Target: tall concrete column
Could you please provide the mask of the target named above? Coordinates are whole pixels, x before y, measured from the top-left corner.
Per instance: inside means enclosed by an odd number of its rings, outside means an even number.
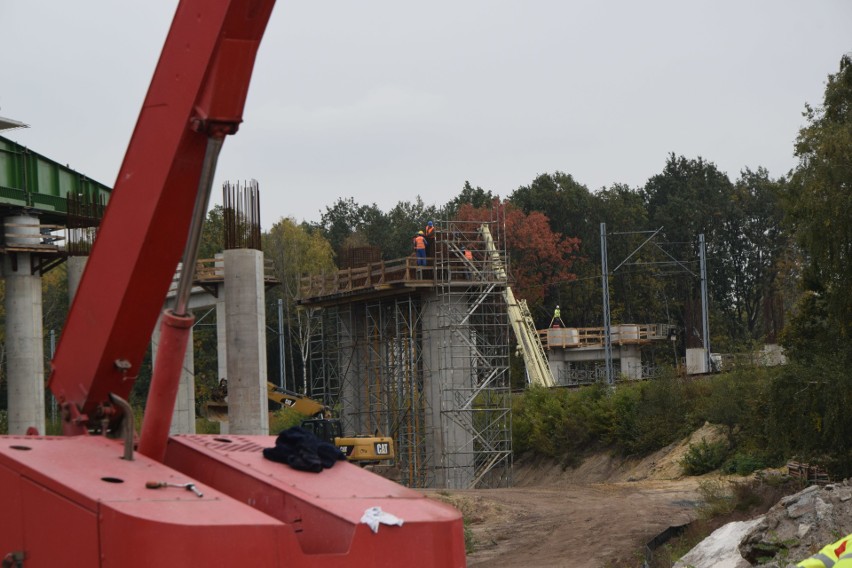
[[[45,415],[44,362],[41,277],[31,271],[31,253],[7,253],[3,258],[3,272],[5,279],[6,339],[8,387],[8,412],[9,434],[16,435],[25,434],[28,428],[34,427],[41,434],[45,434]],[[26,246],[40,242],[38,221],[36,217],[23,215],[6,217],[4,221],[7,245]]]
[[[179,384],[177,398],[175,402],[170,429],[170,435],[177,434],[196,434],[195,419],[195,393],[193,339],[193,330],[190,328],[188,342]],[[159,343],[161,321],[159,319],[152,335],[152,360],[156,360],[156,356]]]
[[[69,300],[69,305],[72,303],[75,296],[88,260],[88,256],[69,256],[66,263],[67,269],[68,292]]]
[[[619,348],[620,368],[621,375],[631,380],[638,380],[642,378],[641,353],[637,345],[624,345]]]
[[[225,293],[224,282],[217,284],[217,291],[215,303],[216,311],[217,353],[217,365],[218,379],[227,379],[227,347],[226,326]],[[215,254],[215,266],[217,271],[224,271],[224,259],[221,253]]]
[[[262,251],[248,249],[226,250],[224,254],[225,276],[225,304],[226,318],[229,430],[230,434],[269,435],[269,426],[266,382],[267,378],[264,272]]]
[[[182,372],[170,430],[170,434],[196,434],[195,415],[195,401],[194,360],[194,336],[193,329],[190,329]]]
[[[428,352],[424,354],[431,372],[424,374],[424,388],[432,405],[426,416],[428,442],[432,448],[434,457],[435,487],[450,488],[469,488],[474,478],[474,462],[472,413],[458,407],[458,395],[469,396],[473,390],[473,372],[469,365],[471,359],[469,326],[461,321],[467,309],[465,296],[459,295],[445,296],[443,304],[435,295],[424,299],[422,319],[424,332],[423,345],[428,345]],[[460,340],[459,335],[464,336],[467,340]]]
[[[227,365],[227,330],[225,302],[225,290],[224,283],[217,285],[216,311],[217,351],[217,371],[219,380],[228,378]],[[230,430],[228,421],[219,422],[220,434],[228,434]],[[231,412],[229,406],[229,414]]]

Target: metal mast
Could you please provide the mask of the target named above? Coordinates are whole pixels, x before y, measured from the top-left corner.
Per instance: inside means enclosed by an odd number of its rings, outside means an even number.
[[[607,247],[606,240],[606,224],[601,222],[600,227],[602,270],[602,285],[603,307],[605,339],[605,354],[606,376],[607,382],[610,386],[614,384],[614,376],[612,354],[612,345],[611,326],[609,296]]]
[[[711,372],[709,328],[708,307],[707,277],[706,266],[706,246],[703,232],[699,237],[700,276],[701,288],[702,314],[702,333],[704,352],[704,360],[705,372]]]

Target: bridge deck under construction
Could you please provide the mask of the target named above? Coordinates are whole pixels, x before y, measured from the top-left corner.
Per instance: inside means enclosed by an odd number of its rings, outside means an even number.
[[[393,437],[396,445],[396,465],[401,481],[408,486],[456,488],[508,486],[511,478],[511,427],[508,347],[509,327],[504,296],[506,281],[495,272],[480,235],[480,223],[436,222],[436,241],[427,266],[418,266],[415,257],[367,263],[320,277],[304,278],[301,282],[299,305],[304,334],[309,337],[308,372],[308,394],[335,408],[348,434],[382,433]],[[462,247],[472,251],[473,259],[465,258]]]

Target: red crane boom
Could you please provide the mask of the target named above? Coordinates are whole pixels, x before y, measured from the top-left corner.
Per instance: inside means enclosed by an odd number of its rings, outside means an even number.
[[[65,436],[0,436],[0,558],[3,566],[49,567],[254,566],[261,568],[291,566],[465,566],[462,516],[454,509],[343,461],[319,474],[302,472],[263,458],[261,449],[275,444],[271,436],[234,436],[166,435],[185,346],[185,331],[192,321],[184,310],[187,280],[181,281],[174,313],[167,312],[138,454],[134,455],[130,436],[122,443],[109,437],[87,435],[95,428],[107,433],[133,421],[127,399],[182,252],[185,266],[194,266],[200,223],[204,216],[217,156],[225,136],[238,131],[254,61],[275,0],[182,0],[179,4],[54,359],[49,386],[63,409]],[[378,508],[403,520],[403,526],[380,526],[377,532],[362,521],[365,514]]]

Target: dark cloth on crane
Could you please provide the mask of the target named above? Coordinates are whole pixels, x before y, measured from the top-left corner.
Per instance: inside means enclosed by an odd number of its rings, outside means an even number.
[[[337,461],[346,459],[345,455],[334,445],[317,437],[313,433],[298,426],[295,426],[281,432],[278,436],[274,448],[263,448],[263,456],[267,459],[288,465],[298,470],[319,473],[325,468],[331,468]]]

